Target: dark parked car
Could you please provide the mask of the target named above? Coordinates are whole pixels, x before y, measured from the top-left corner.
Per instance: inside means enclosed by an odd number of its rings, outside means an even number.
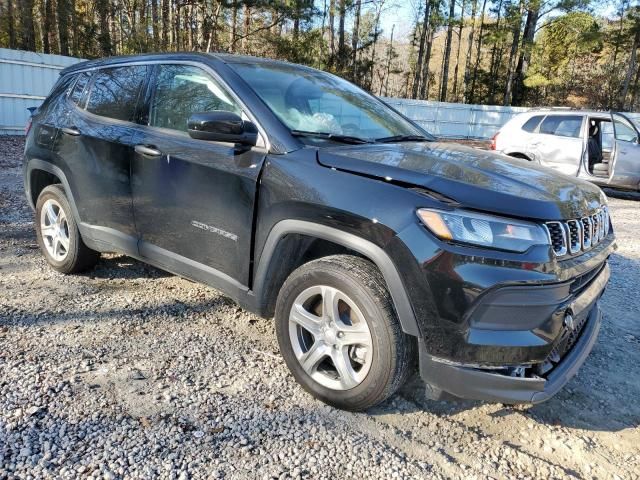
[[[46,260],[59,272],[72,273],[93,266],[100,252],[119,252],[218,289],[247,309],[265,317],[274,317],[282,355],[298,382],[315,397],[341,408],[361,411],[394,394],[417,364],[432,396],[452,395],[501,402],[541,402],[556,393],[583,364],[597,337],[602,315],[598,303],[609,277],[608,258],[615,244],[604,193],[592,184],[496,154],[438,142],[425,131],[376,98],[339,78],[307,67],[248,57],[191,53],[136,56],[84,62],[65,69],[49,97],[34,115],[26,144],[24,175],[27,196],[35,210],[38,241]]]

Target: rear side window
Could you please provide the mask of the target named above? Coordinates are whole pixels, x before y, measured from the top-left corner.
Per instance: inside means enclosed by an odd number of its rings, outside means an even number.
[[[90,78],[90,73],[84,72],[78,76],[74,86],[69,95],[70,100],[77,105],[80,105],[80,103]]]
[[[119,67],[100,70],[95,73],[86,109],[94,114],[119,120],[129,121],[133,120],[139,95],[146,76],[147,66],[129,66],[127,67]]]
[[[583,117],[575,115],[550,115],[545,118],[540,127],[540,133],[566,137],[579,138]]]
[[[536,129],[544,117],[545,116],[539,115],[530,118],[523,124],[522,129],[523,130],[531,133],[532,132]]]

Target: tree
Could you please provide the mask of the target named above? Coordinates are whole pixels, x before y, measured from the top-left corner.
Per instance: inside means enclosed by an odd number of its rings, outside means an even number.
[[[469,30],[468,42],[468,47],[465,59],[465,66],[463,82],[463,103],[468,103],[468,89],[471,72],[471,64],[474,41],[475,28],[476,22],[476,11],[478,3],[477,0],[473,0],[472,3],[471,22],[471,26]],[[484,12],[484,6],[483,8],[483,14]]]
[[[447,98],[447,91],[448,75],[450,59],[451,48],[455,9],[455,0],[449,0],[449,13],[447,21],[447,35],[445,47],[445,52],[443,58],[442,80],[440,94],[440,101],[445,102]]]

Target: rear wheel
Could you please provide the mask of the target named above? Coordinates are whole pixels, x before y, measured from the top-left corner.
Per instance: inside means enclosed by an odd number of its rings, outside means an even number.
[[[383,401],[395,392],[405,381],[413,366],[414,342],[401,329],[382,276],[375,266],[365,259],[346,255],[336,255],[313,261],[294,271],[284,284],[279,296],[276,311],[276,329],[281,352],[294,377],[309,393],[326,403],[346,410],[363,410]]]
[[[79,232],[68,201],[61,185],[50,185],[43,189],[38,198],[36,206],[36,231],[39,246],[47,262],[56,270],[62,273],[73,273],[82,271],[94,266],[99,257],[98,253],[88,248],[84,243]]]

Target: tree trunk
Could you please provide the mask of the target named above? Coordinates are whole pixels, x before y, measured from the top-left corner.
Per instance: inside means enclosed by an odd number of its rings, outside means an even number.
[[[469,103],[474,103],[477,97],[475,91],[478,71],[480,63],[481,57],[481,52],[484,29],[484,23],[487,0],[483,0],[483,2],[478,39],[477,43],[476,58],[474,64],[473,73],[471,83],[471,90],[469,96]]]
[[[468,44],[466,56],[465,61],[465,68],[463,82],[463,103],[468,103],[468,86],[471,75],[471,63],[475,30],[475,19],[477,7],[477,0],[473,0],[472,6],[471,19],[471,27],[468,38]]]
[[[100,33],[98,37],[98,41],[102,56],[111,56],[111,40],[109,30],[109,25],[108,21],[109,15],[109,5],[108,0],[96,0],[96,7]]]
[[[422,79],[419,98],[422,99],[428,99],[430,82],[430,74],[429,70],[431,57],[431,53],[433,45],[433,39],[435,31],[434,29],[429,28],[426,50],[425,58],[423,62],[422,69]],[[439,8],[439,2],[435,4],[435,5],[432,11],[438,12]]]
[[[244,26],[243,30],[242,45],[242,50],[244,54],[249,54],[250,49],[249,48],[249,39],[251,23],[251,8],[249,5],[245,4],[243,11]]]
[[[390,41],[387,60],[384,91],[384,95],[388,97],[388,90],[389,80],[391,68],[391,63],[393,56],[393,41],[395,26],[393,23],[390,37]]]
[[[494,97],[496,88],[498,72],[501,56],[501,51],[499,54],[498,42],[496,41],[493,46],[491,54],[490,65],[490,77],[488,99],[491,103],[494,103]],[[497,14],[497,18],[495,28],[496,32],[499,32],[502,18],[501,16],[502,10],[503,0],[499,0]]]
[[[359,36],[359,32],[361,9],[361,0],[356,0],[356,7],[354,18],[354,23],[352,37],[352,50],[351,54],[352,78],[355,81],[357,74],[357,56]]]
[[[153,37],[153,42],[154,50],[157,50],[160,46],[160,34],[159,15],[158,0],[151,0],[152,23]]]
[[[58,14],[58,37],[60,40],[60,55],[69,55],[69,12],[70,8],[68,0],[58,0],[58,4],[55,6]],[[77,36],[77,33],[73,34]]]
[[[637,52],[640,42],[640,28],[636,27],[636,30],[633,43],[632,45],[630,58],[628,67],[623,84],[623,88],[618,103],[618,110],[625,110],[625,103],[629,90],[631,79],[635,70],[636,70]]]
[[[170,43],[170,38],[171,34],[170,29],[170,11],[169,0],[162,0],[161,8],[162,10],[162,47],[164,51],[168,51]]]
[[[47,13],[47,8],[51,9],[50,4],[51,0],[41,0],[40,7],[40,15],[42,24],[42,28],[40,30],[41,34],[41,38],[42,48],[43,53],[47,54],[51,53],[48,33],[51,28],[51,17]]]
[[[235,50],[235,46],[237,30],[237,26],[238,6],[237,1],[234,0],[232,4],[231,24],[230,33],[229,44],[230,42],[229,48],[229,52],[233,53]]]
[[[330,53],[329,66],[334,62],[335,54],[336,54],[335,47],[335,0],[330,0],[329,9],[329,33]]]
[[[453,94],[453,101],[456,102],[458,101],[458,79],[460,58],[460,54],[462,41],[462,37],[464,25],[464,17],[466,2],[466,0],[462,0],[461,12],[461,16],[460,23],[458,31],[458,44],[456,56],[456,60],[454,72],[454,82],[452,96]]]
[[[7,7],[8,39],[9,43],[8,44],[10,49],[17,49],[17,43],[15,27],[15,16],[13,0],[7,0]]]
[[[512,105],[522,105],[525,100],[525,88],[524,81],[531,57],[535,33],[539,15],[539,7],[533,9],[529,9],[527,13],[527,17],[523,34],[522,45],[515,73],[513,92]]]
[[[34,4],[33,0],[20,0],[19,2],[21,22],[21,33],[19,47],[21,50],[35,51],[35,34],[33,18],[33,10]]]
[[[441,88],[440,97],[440,102],[445,102],[447,98],[447,88],[451,47],[452,39],[455,4],[455,0],[449,0],[450,6],[448,20],[447,35],[443,59]]]
[[[416,100],[421,81],[425,81],[422,77],[423,63],[425,61],[424,54],[425,46],[429,28],[430,10],[431,0],[425,0],[425,8],[419,47],[413,86],[411,98]]]
[[[346,5],[346,0],[339,0],[339,10],[338,33],[338,68],[341,72],[345,66],[345,60],[346,55],[345,48],[345,27]]]
[[[634,83],[632,90],[630,102],[630,110],[635,111],[637,111],[636,102],[636,101],[638,97],[638,92],[640,84],[640,68],[639,66],[636,70],[635,78]]]
[[[508,60],[506,82],[503,100],[503,106],[509,106],[511,102],[512,85],[514,77],[515,61],[517,57],[518,49],[520,42],[522,12],[524,7],[523,0],[520,1],[518,14],[514,20],[513,18],[512,39],[512,43]]]

